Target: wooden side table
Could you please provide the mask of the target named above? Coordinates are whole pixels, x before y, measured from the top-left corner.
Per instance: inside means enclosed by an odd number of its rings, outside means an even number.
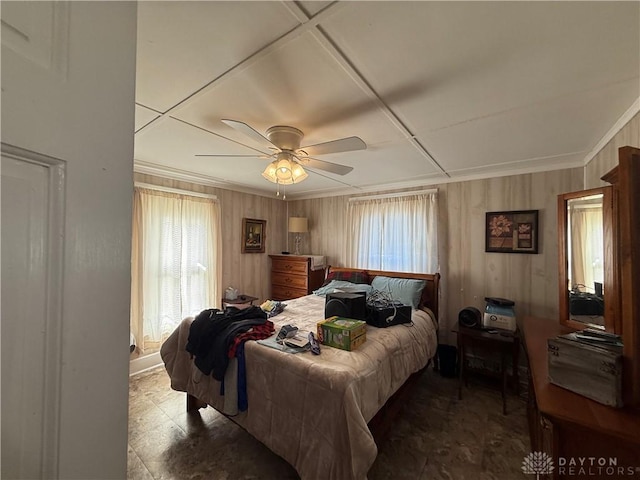
[[[507,364],[508,357],[511,356],[512,362],[512,369],[511,378],[514,384],[514,390],[519,394],[518,364],[520,345],[520,341],[518,333],[499,330],[494,330],[489,331],[480,329],[459,326],[453,330],[457,334],[458,344],[459,382],[459,399],[462,399],[462,391],[463,385],[467,380],[466,376],[468,368],[465,365],[467,351],[468,347],[475,347],[487,351],[496,351],[500,352],[501,358],[501,369],[500,374],[502,381],[503,414],[507,414],[507,402],[506,398],[509,375]],[[480,373],[492,375],[492,371],[480,370]]]
[[[253,305],[253,302],[258,298],[244,294],[239,294],[236,298],[232,300],[224,298],[222,300],[222,310],[228,306],[234,306],[240,308],[243,304],[248,306]]]

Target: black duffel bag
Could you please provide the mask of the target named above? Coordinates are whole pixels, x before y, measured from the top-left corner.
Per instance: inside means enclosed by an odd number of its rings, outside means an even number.
[[[412,310],[411,306],[390,304],[385,306],[367,305],[367,315],[366,322],[370,325],[380,328],[383,328],[395,325],[410,323],[411,321]]]

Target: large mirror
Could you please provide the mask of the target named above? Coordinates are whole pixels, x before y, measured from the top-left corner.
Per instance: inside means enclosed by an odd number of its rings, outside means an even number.
[[[617,307],[616,293],[617,289],[615,277],[616,264],[614,257],[613,218],[612,187],[604,187],[560,195],[558,201],[559,252],[560,266],[560,322],[575,329],[589,327],[612,331],[616,330],[615,323]]]

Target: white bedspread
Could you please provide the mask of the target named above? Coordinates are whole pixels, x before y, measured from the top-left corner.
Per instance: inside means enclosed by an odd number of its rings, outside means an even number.
[[[411,374],[422,369],[435,354],[437,345],[435,321],[425,311],[413,311],[412,326],[399,325],[383,329],[367,326],[367,340],[357,351],[349,352],[322,345],[322,354],[316,357],[310,353],[289,354],[249,341],[245,347],[249,410],[233,417],[234,421],[296,468],[302,479],[364,479],[377,455],[377,449],[367,424],[387,400]],[[225,399],[219,395],[220,384],[211,377],[203,375],[194,365],[185,349],[192,318],[187,318],[162,346],[161,354],[174,389],[187,392],[221,411]],[[324,297],[310,295],[287,302],[284,312],[272,318],[278,332],[280,326],[289,323],[301,329],[315,331],[316,323],[324,318]]]

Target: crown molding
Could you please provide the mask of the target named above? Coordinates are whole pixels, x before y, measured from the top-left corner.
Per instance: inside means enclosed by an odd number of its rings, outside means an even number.
[[[134,160],[134,173],[153,175],[168,179],[187,182],[207,186],[260,196],[264,197],[273,198],[273,191],[267,191],[251,188],[206,175],[157,164]]]
[[[465,170],[447,172],[451,176],[445,176],[438,173],[420,177],[405,181],[348,188],[338,187],[332,189],[292,195],[287,200],[291,201],[355,195],[384,192],[421,187],[435,187],[440,185],[486,179],[545,172],[575,168],[584,168],[581,157],[561,162],[557,161],[557,156],[537,160],[546,160],[554,163],[546,163],[533,166],[520,167],[516,166],[511,167],[506,164],[496,165],[478,170],[474,173],[464,174]],[[579,155],[580,151],[566,155]],[[510,165],[516,165],[522,162],[515,162]]]
[[[375,184],[359,187],[341,185],[330,189],[324,189],[297,194],[287,193],[287,202],[293,201],[386,192],[405,189],[429,187],[446,184],[535,173],[575,168],[584,168],[583,159],[579,158],[561,162],[557,161],[558,156],[541,159],[548,161],[534,166],[518,167],[519,162],[513,162],[510,167],[502,164],[465,174],[465,170],[457,171],[450,171],[448,177],[438,173],[431,174],[408,180],[393,183]],[[274,199],[273,191],[268,191],[250,188],[210,176],[146,162],[134,161],[134,172],[158,176],[169,179],[199,184]],[[581,152],[575,152],[567,155],[576,156]]]
[[[621,130],[640,110],[640,97],[638,97],[627,110],[600,140],[583,160],[583,166],[586,166]]]

